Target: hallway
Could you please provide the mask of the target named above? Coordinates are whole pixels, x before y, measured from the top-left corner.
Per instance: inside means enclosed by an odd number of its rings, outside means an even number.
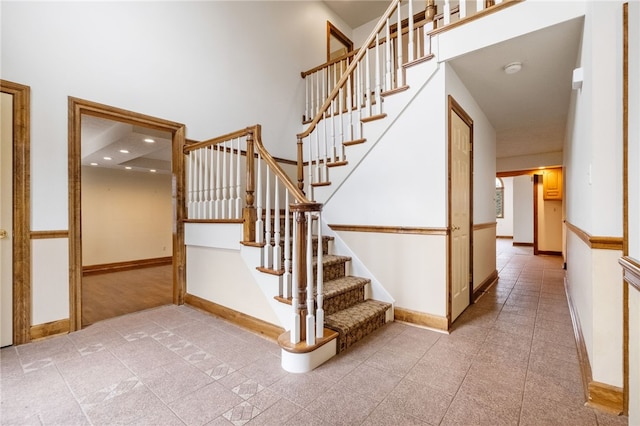
[[[561,257],[532,256],[530,247],[511,247],[511,240],[497,240],[499,282],[461,315],[450,335],[392,322],[330,362],[307,374],[290,374],[281,370],[278,345],[190,307],[170,305],[99,322],[79,332],[21,346],[1,349],[1,419],[2,425],[71,424],[204,425],[360,425],[625,425],[628,419],[604,414],[583,406],[584,399],[570,316],[564,291]]]

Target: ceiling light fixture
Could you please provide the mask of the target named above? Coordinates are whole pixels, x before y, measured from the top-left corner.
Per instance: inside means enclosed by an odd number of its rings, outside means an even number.
[[[154,169],[150,169],[150,172],[154,173],[157,171]]]
[[[149,143],[155,143],[155,140],[150,138],[146,138],[145,140],[144,138],[144,142]]]
[[[103,159],[108,161],[111,160],[112,160],[112,158],[107,156],[103,157]]]
[[[522,69],[522,62],[513,62],[504,66],[503,69],[506,74],[514,74],[518,72]]]
[[[129,152],[129,151],[125,149],[122,149],[118,151],[121,153],[128,154]]]
[[[93,162],[89,164],[92,166],[96,166],[99,164],[97,163]]]
[[[130,170],[133,168],[129,166],[126,166],[125,168],[126,170]]]

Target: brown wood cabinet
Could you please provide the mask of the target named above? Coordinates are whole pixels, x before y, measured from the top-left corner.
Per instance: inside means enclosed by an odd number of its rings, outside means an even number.
[[[557,168],[555,169],[550,169],[544,170],[543,177],[543,200],[562,200],[562,168]]]

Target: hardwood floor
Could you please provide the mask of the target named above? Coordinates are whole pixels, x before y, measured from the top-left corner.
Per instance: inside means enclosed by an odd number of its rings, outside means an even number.
[[[100,274],[92,274],[84,276],[82,280],[82,323],[83,327],[102,320],[172,303],[172,265],[164,265]]]

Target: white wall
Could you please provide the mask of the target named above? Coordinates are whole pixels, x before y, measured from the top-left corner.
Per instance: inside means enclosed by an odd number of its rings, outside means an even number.
[[[171,256],[172,252],[173,209],[172,204],[172,175],[118,170],[86,166],[82,168],[82,258],[84,266]]]
[[[583,89],[573,92],[565,145],[565,186],[566,220],[583,231],[593,236],[622,237],[622,122],[621,118],[622,78],[622,1],[585,2],[586,12],[581,51],[575,65],[584,68]],[[567,285],[579,315],[592,369],[593,380],[615,386],[622,387],[622,313],[620,307],[622,298],[621,271],[616,261],[622,252],[615,250],[592,250],[582,242],[582,249],[578,237],[567,231]]]
[[[513,225],[514,221],[513,210],[513,177],[504,177],[502,179],[504,187],[504,197],[503,201],[504,211],[504,218],[497,218],[497,236],[513,237]]]
[[[263,124],[263,142],[274,156],[295,159],[296,134],[300,132],[304,87],[299,73],[326,60],[326,21],[330,20],[342,29],[347,27],[321,2],[257,1],[181,2],[2,2],[0,59],[3,79],[31,86],[31,229],[35,231],[68,230],[67,123],[68,95],[186,124],[188,139],[203,140],[258,123]],[[34,278],[33,289],[34,325],[46,320],[68,317],[68,297],[57,296],[68,294],[68,250],[38,242],[39,255],[32,259]],[[49,262],[61,268],[61,273],[48,274]],[[48,277],[40,283],[39,276]]]
[[[533,243],[533,189],[532,176],[528,175],[524,175],[514,177],[513,182],[513,243]]]

